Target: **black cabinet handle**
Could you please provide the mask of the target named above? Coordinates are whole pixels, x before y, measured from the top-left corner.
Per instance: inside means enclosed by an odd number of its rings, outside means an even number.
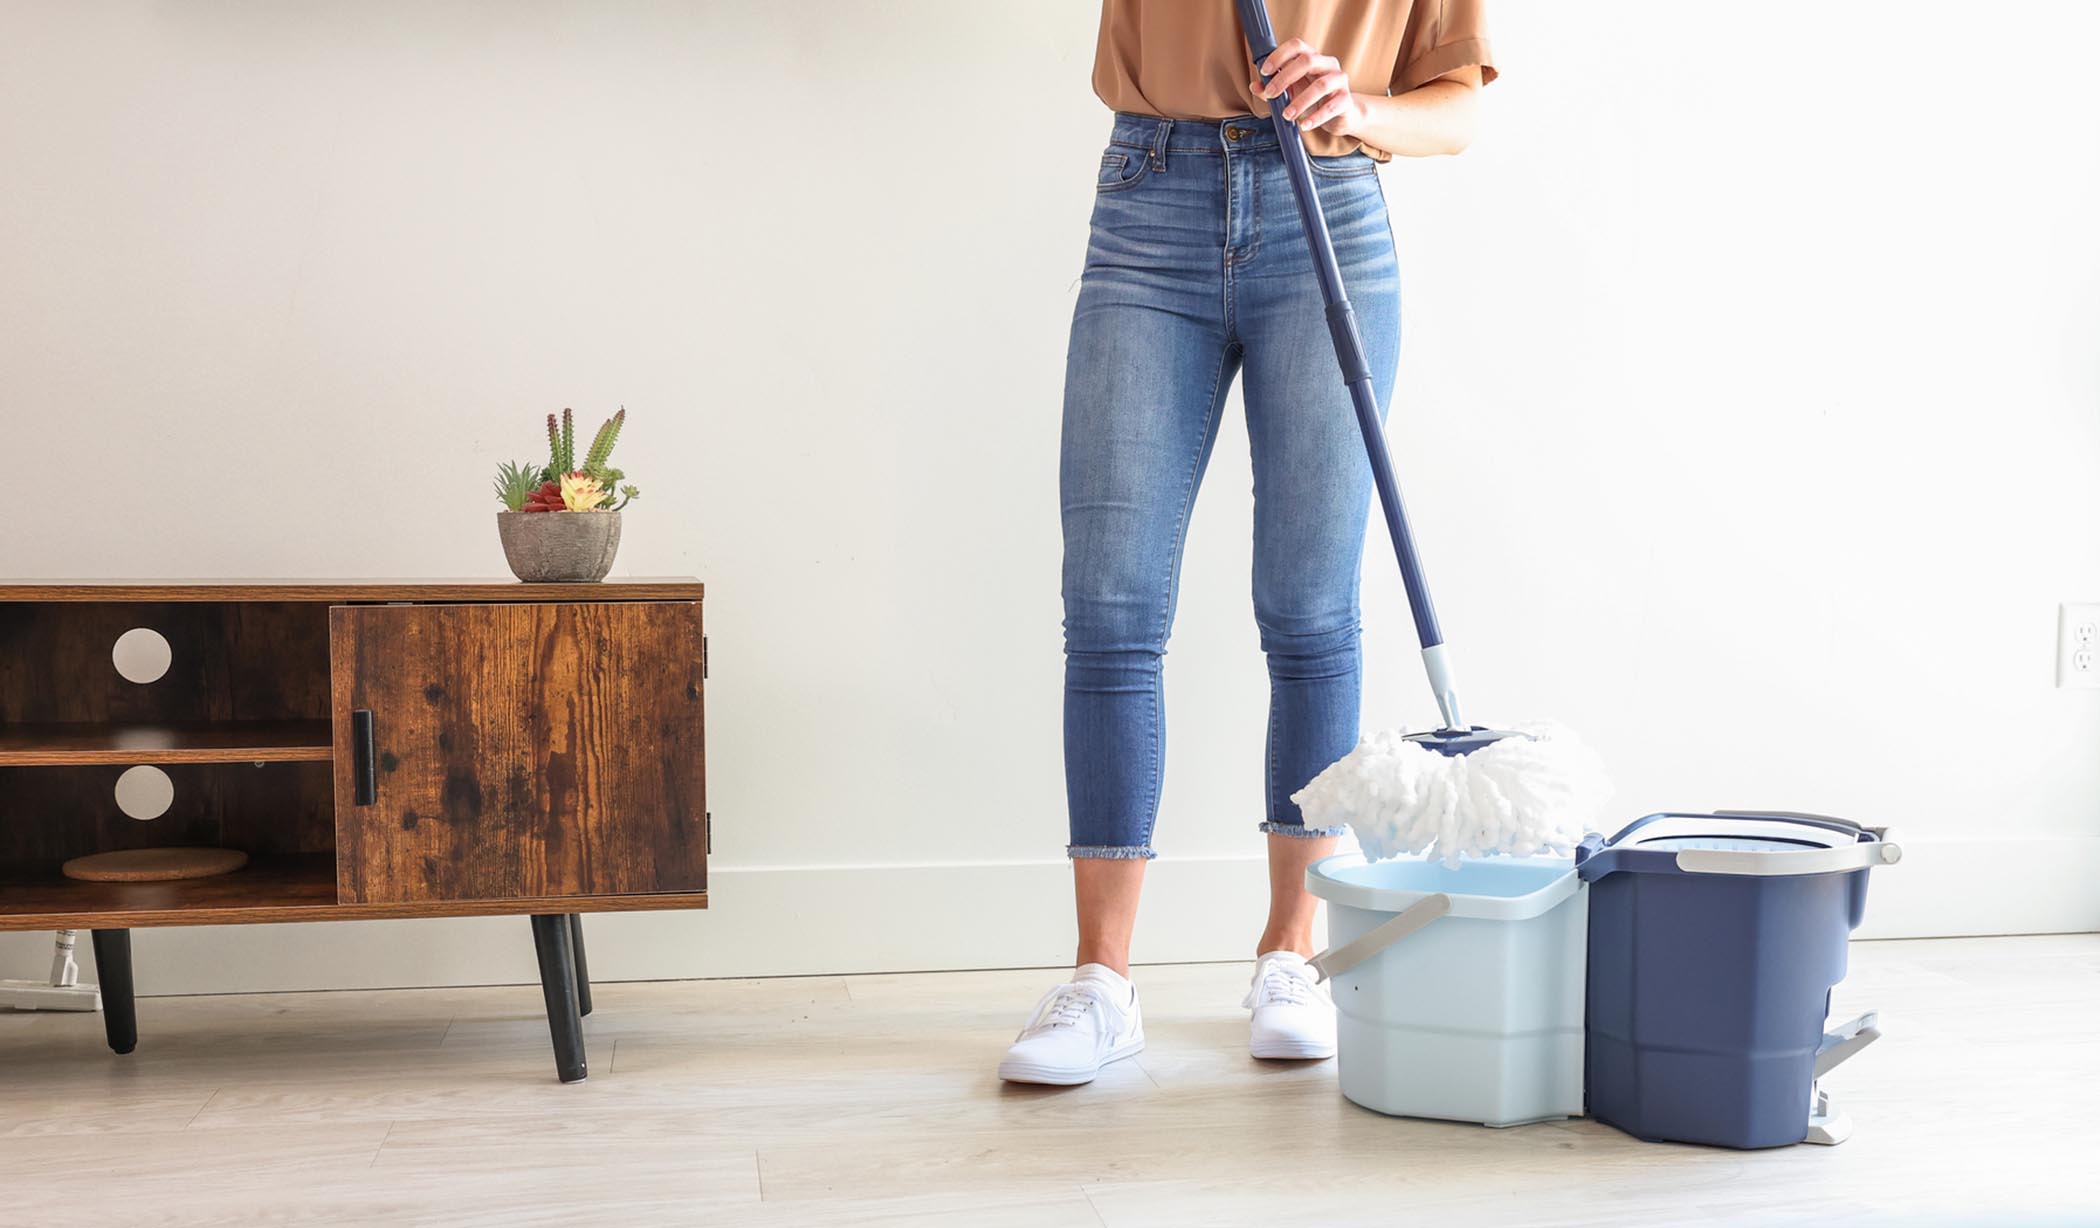
[[[367,709],[358,709],[351,712],[353,804],[359,806],[372,805],[376,800],[376,763],[373,713]]]

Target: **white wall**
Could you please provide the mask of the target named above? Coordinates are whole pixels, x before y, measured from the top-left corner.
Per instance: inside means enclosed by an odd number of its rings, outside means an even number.
[[[1055,445],[1065,338],[1105,117],[1087,88],[1096,9],[1085,3],[168,2],[0,1],[0,417],[12,497],[0,522],[0,576],[485,575],[501,572],[486,478],[497,459],[533,454],[545,410],[631,408],[623,459],[648,494],[630,515],[622,571],[703,576],[715,652],[709,716],[717,907],[706,916],[606,918],[592,959],[603,977],[1050,963],[1068,954],[1060,761]],[[2100,165],[2096,14],[2057,4],[1995,31],[1966,4],[1823,6],[1810,29],[1767,13],[1639,0],[1611,7],[1501,0],[1494,14],[1502,67],[1475,150],[1387,174],[1407,283],[1408,336],[1394,436],[1473,713],[1500,720],[1555,714],[1604,747],[1622,784],[1614,819],[1668,806],[1783,804],[1892,823],[1913,855],[1876,879],[1875,933],[2100,927],[2100,693],[2052,689],[2055,602],[2100,597]],[[1239,956],[1258,925],[1257,814],[1265,684],[1248,603],[1245,438],[1227,430],[1198,509],[1170,666],[1171,768],[1141,959]],[[140,940],[146,990],[527,978],[522,921],[151,932]],[[1381,552],[1368,565],[1369,726],[1429,719],[1397,582]],[[0,958],[14,976],[42,966],[35,936],[10,936]]]

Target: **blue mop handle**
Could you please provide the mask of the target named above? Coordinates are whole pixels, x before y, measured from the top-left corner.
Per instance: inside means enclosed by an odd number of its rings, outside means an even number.
[[[1348,300],[1329,229],[1315,187],[1307,155],[1295,123],[1284,116],[1287,96],[1269,100],[1272,119],[1307,237],[1326,308],[1326,319],[1345,383],[1351,395],[1376,488],[1402,576],[1420,644],[1446,728],[1463,729],[1442,651],[1444,640],[1430,596],[1384,436],[1371,375],[1353,310]],[[1242,25],[1256,70],[1277,45],[1263,0],[1237,0]]]

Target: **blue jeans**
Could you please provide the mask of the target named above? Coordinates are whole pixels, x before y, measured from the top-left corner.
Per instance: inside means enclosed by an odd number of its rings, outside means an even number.
[[[1061,460],[1066,668],[1064,728],[1071,857],[1151,858],[1164,758],[1162,659],[1172,623],[1185,530],[1233,376],[1241,372],[1254,478],[1253,607],[1271,681],[1264,832],[1311,837],[1339,835],[1341,828],[1308,830],[1289,795],[1357,744],[1361,677],[1359,581],[1371,479],[1349,397],[1339,375],[1305,238],[1270,120],[1178,121],[1118,114],[1100,169],[1092,231],[1068,349]],[[1400,338],[1396,255],[1375,163],[1358,154],[1315,161],[1315,176],[1370,359],[1382,413],[1390,397]]]

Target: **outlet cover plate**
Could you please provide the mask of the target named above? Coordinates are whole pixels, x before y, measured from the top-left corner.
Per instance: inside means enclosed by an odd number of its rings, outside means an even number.
[[[2057,669],[2057,686],[2061,688],[2100,689],[2100,603],[2064,603],[2059,606]]]

